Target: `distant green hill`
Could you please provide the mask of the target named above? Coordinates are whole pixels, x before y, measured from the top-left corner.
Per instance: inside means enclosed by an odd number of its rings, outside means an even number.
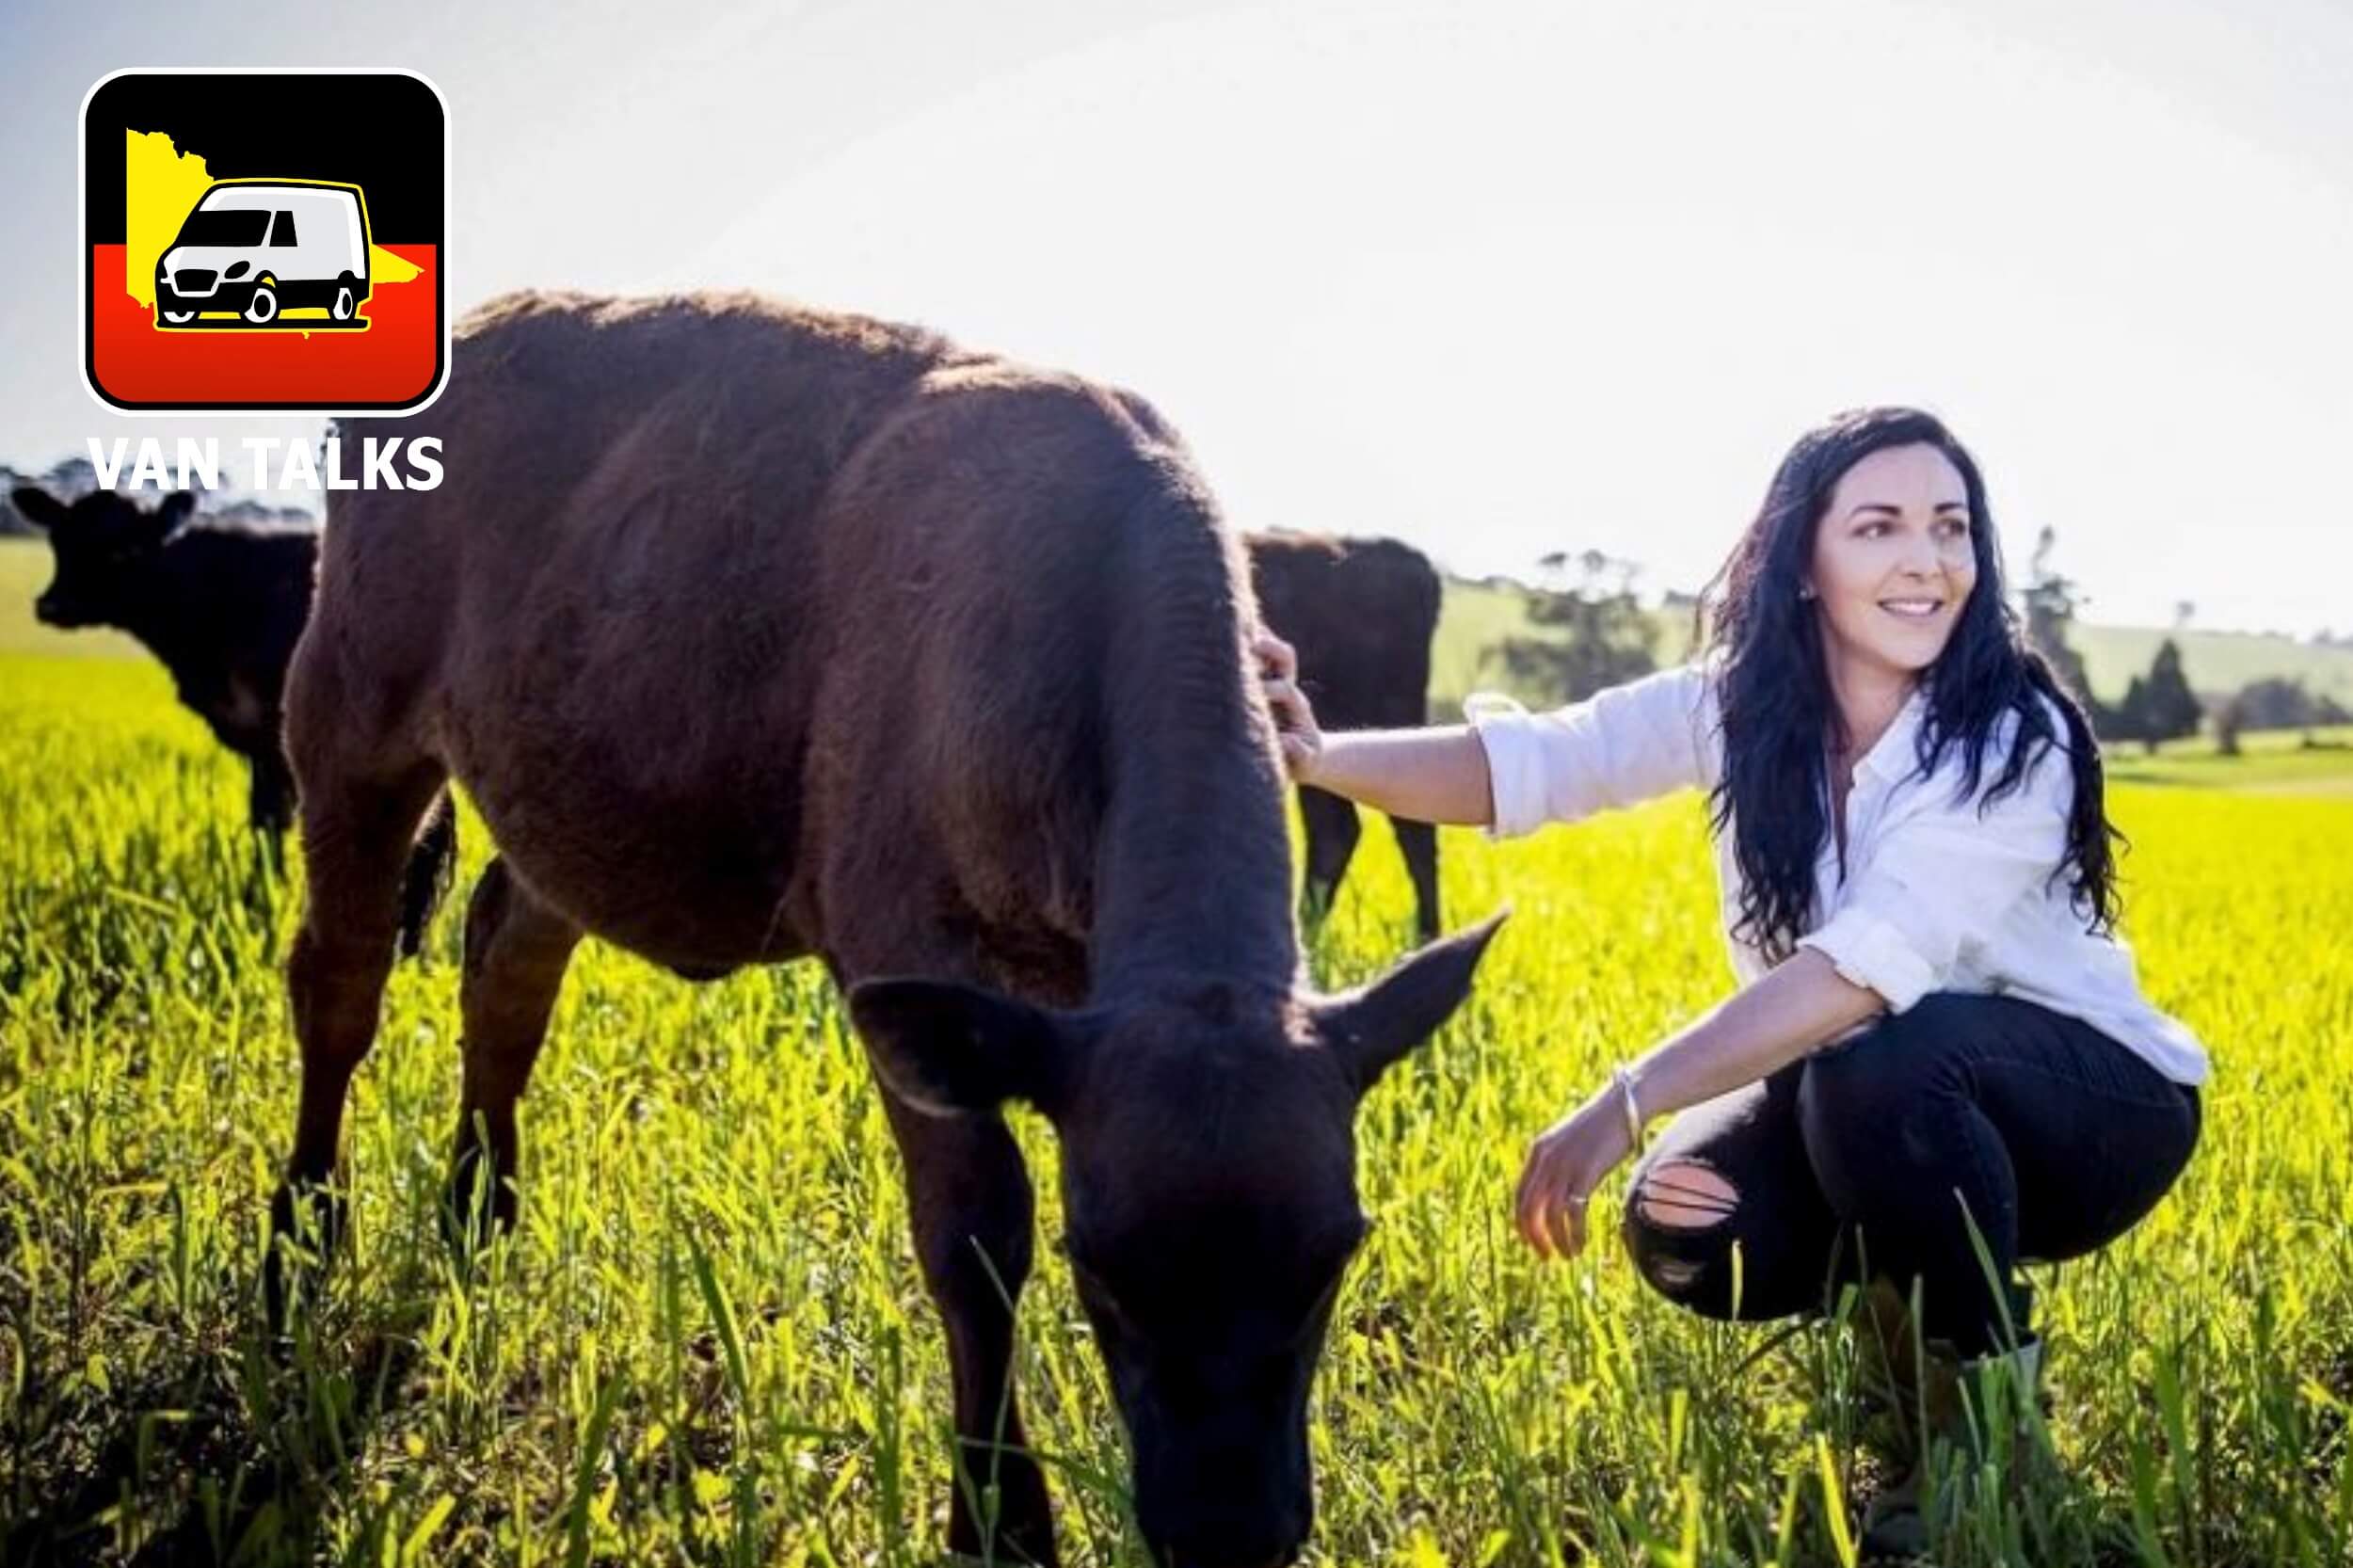
[[[2232,691],[2263,677],[2302,678],[2310,690],[2353,708],[2353,648],[2307,645],[2282,635],[2192,631],[2177,634],[2188,680],[2201,694]],[[1433,662],[1432,713],[1440,719],[1459,716],[1461,698],[1475,688],[1510,689],[1498,665],[1481,669],[1481,656],[1505,639],[1529,631],[1523,601],[1515,589],[1489,583],[1448,578]],[[2111,702],[2121,697],[2131,676],[2145,672],[2167,632],[2159,629],[2077,625],[2073,644],[2083,655],[2095,694]],[[1679,659],[1687,648],[1690,627],[1688,612],[1660,617],[1659,649],[1662,663]]]

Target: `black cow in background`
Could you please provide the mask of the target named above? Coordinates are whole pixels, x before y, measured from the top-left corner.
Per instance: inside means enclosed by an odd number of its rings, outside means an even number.
[[[152,511],[112,491],[94,491],[68,506],[39,488],[25,488],[10,497],[21,516],[49,536],[56,574],[34,606],[41,623],[62,629],[111,626],[129,632],[166,664],[178,696],[249,769],[248,818],[253,828],[277,838],[291,824],[296,792],[279,739],[283,674],[307,619],[317,546],[316,532],[233,530],[208,523],[188,524],[195,500],[186,490],[169,494]]]
[[[1425,555],[1392,538],[1353,539],[1297,535],[1253,535],[1247,541],[1262,619],[1297,651],[1301,683],[1321,723],[1331,729],[1418,727],[1426,722],[1432,649],[1442,597],[1438,574]],[[1329,909],[1359,840],[1360,824],[1353,803],[1317,788],[1299,790],[1306,840],[1306,868],[1303,904],[1310,920]],[[1390,819],[1416,891],[1417,928],[1424,941],[1437,935],[1440,923],[1435,828],[1428,824]]]
[[[248,821],[276,848],[293,821],[296,792],[282,744],[282,696],[288,665],[310,614],[318,542],[315,530],[261,530],[191,519],[196,502],[188,491],[174,491],[151,510],[115,492],[97,490],[67,504],[36,487],[14,489],[10,498],[19,515],[50,538],[56,577],[34,606],[40,621],[64,630],[107,625],[130,633],[164,663],[174,680],[177,695],[249,769]],[[455,845],[453,821],[444,796],[422,834],[403,894],[403,947],[413,954],[447,874]]]

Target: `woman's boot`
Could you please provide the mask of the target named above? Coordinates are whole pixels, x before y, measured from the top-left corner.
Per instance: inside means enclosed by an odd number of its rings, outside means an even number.
[[[1961,1362],[1945,1341],[1929,1341],[1916,1349],[1913,1366],[1890,1379],[1899,1391],[1909,1386],[1911,1400],[1899,1425],[1914,1434],[1907,1474],[1874,1497],[1865,1512],[1862,1545],[1871,1558],[1913,1558],[1927,1552],[1930,1531],[1927,1510],[1933,1495],[1948,1496],[1961,1467],[1945,1461],[1931,1488],[1929,1468],[1943,1455],[1961,1455],[1969,1463],[1998,1456],[2017,1475],[2025,1457],[2040,1449],[2038,1397],[2043,1354],[2042,1340],[2031,1337],[2013,1350]]]

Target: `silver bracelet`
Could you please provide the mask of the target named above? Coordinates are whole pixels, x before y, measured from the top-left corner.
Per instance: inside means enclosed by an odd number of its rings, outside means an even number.
[[[1611,1070],[1611,1082],[1621,1095],[1628,1130],[1630,1154],[1640,1155],[1643,1142],[1643,1119],[1636,1091],[1633,1071],[1622,1063]]]

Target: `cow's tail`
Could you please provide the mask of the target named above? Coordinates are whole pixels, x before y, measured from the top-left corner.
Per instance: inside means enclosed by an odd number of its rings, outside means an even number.
[[[444,787],[435,797],[414,840],[402,882],[399,950],[403,957],[415,957],[421,952],[427,926],[451,882],[456,858],[456,813],[449,791]]]

